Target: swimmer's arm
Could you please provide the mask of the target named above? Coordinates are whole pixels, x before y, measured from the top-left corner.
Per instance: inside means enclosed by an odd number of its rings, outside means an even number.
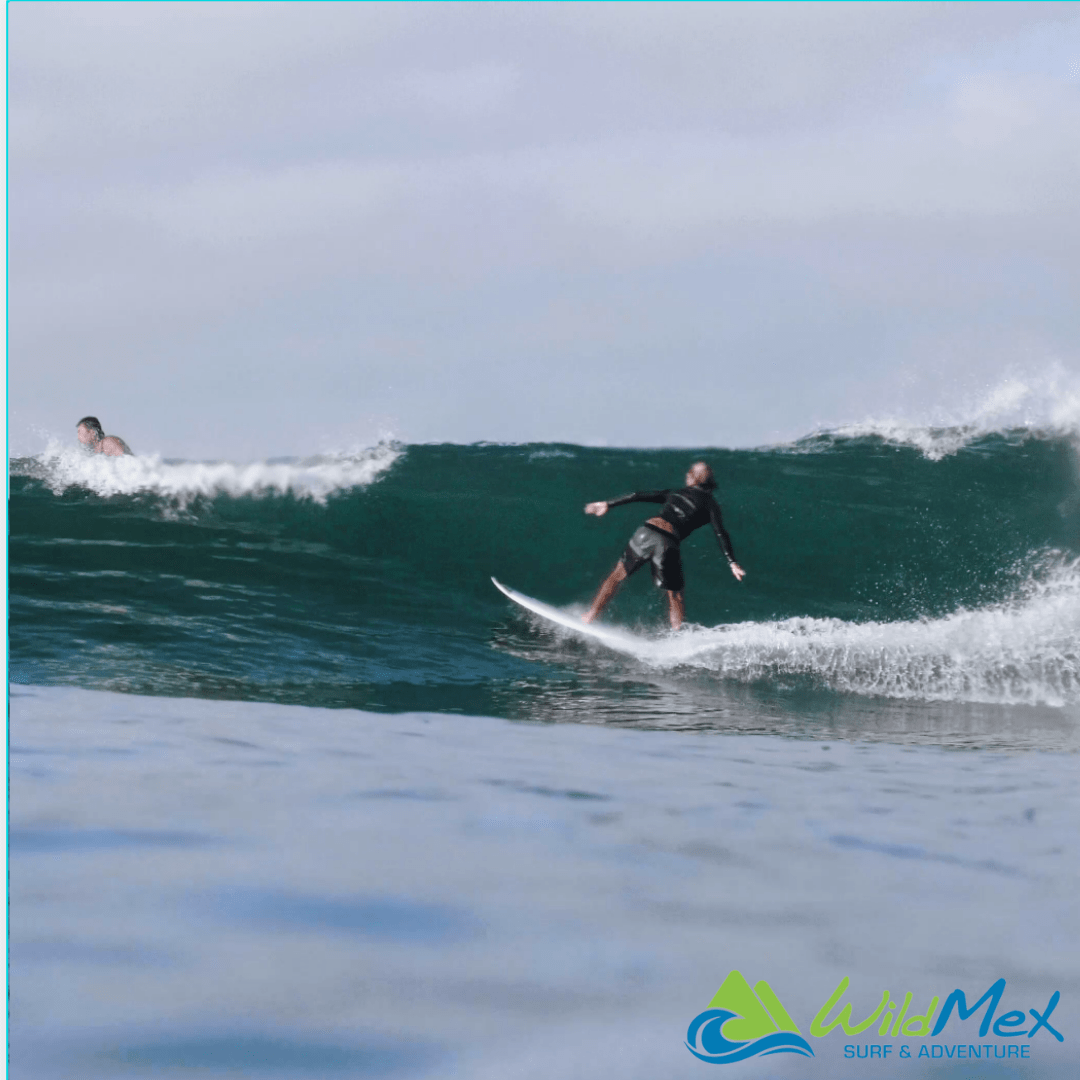
[[[634,502],[647,502],[664,503],[671,492],[671,488],[661,490],[653,490],[631,493],[606,502],[595,502],[587,504],[585,508],[585,513],[597,516],[603,516],[609,508]]]
[[[710,499],[710,520],[719,545],[728,561],[732,573],[736,580],[742,580],[746,573],[737,562],[734,554],[729,535],[723,525],[720,508],[714,499]]]

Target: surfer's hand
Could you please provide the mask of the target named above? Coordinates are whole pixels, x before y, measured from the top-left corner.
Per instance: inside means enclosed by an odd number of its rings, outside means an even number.
[[[584,509],[586,514],[591,514],[599,517],[605,515],[609,508],[607,502],[600,501],[587,504]]]
[[[746,571],[738,564],[734,562],[730,564],[731,571],[736,580],[740,581],[746,576]]]

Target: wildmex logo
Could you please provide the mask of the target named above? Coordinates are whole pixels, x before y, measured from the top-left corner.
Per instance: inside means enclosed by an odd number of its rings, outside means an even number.
[[[939,1037],[954,1014],[958,1023],[967,1021],[984,1009],[978,1027],[977,1039],[986,1039],[991,1032],[995,1041],[963,1043],[925,1042],[915,1045],[880,1041],[843,1045],[845,1058],[895,1058],[1030,1059],[1031,1041],[1042,1030],[1061,1043],[1065,1037],[1049,1022],[1062,996],[1055,990],[1044,1009],[1014,1009],[998,1014],[1007,982],[998,978],[970,1007],[964,991],[958,987],[946,996],[939,1012],[942,996],[933,994],[922,1013],[910,1012],[914,996],[910,991],[894,1001],[889,990],[883,991],[876,1008],[863,1019],[852,1021],[852,1004],[842,1002],[851,982],[845,976],[815,1015],[809,1026],[810,1036],[823,1039],[839,1027],[846,1036],[859,1036],[877,1024],[878,1038],[921,1040]],[[770,985],[764,979],[751,987],[740,971],[732,970],[706,1008],[689,1023],[686,1046],[700,1060],[717,1065],[780,1053],[816,1055]],[[1024,1036],[1024,1042],[1011,1041]]]

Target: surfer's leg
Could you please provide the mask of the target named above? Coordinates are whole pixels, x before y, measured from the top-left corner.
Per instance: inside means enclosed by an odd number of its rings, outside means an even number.
[[[686,616],[683,597],[684,581],[679,543],[673,539],[669,539],[657,553],[653,561],[654,580],[657,586],[668,592],[670,626],[674,630],[678,630]]]
[[[590,623],[599,617],[604,608],[610,601],[615,594],[620,584],[629,575],[621,559],[601,585],[591,607],[582,617],[583,622]]]
[[[596,619],[613,597],[622,582],[647,562],[650,557],[648,548],[651,531],[643,526],[635,532],[615,567],[602,584],[590,608],[582,617],[583,622],[590,623]]]
[[[590,623],[596,619],[613,597],[621,584],[625,579],[636,572],[652,558],[651,550],[655,542],[655,532],[642,525],[632,536],[618,563],[602,584],[590,608],[582,617],[583,622]]]
[[[679,629],[685,617],[684,592],[668,591],[670,625],[673,630]]]

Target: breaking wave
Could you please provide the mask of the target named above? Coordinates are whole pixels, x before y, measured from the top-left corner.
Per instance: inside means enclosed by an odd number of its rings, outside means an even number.
[[[184,509],[195,497],[288,495],[323,503],[330,494],[373,483],[394,464],[402,452],[401,448],[389,443],[358,451],[293,460],[271,460],[248,463],[168,461],[157,455],[113,457],[95,455],[51,441],[45,451],[33,457],[13,460],[10,474],[40,481],[56,496],[75,487],[103,497],[143,494],[158,495],[174,507]]]
[[[735,583],[707,528],[683,543],[689,628],[667,634],[663,598],[644,572],[628,580],[603,618],[608,627],[635,629],[613,653],[565,641],[533,625],[490,584],[492,575],[518,591],[570,611],[588,602],[650,507],[622,505],[600,519],[582,514],[585,502],[680,483],[690,456],[681,450],[589,448],[553,444],[377,446],[350,454],[244,464],[91,457],[56,446],[12,464],[10,509],[10,664],[16,682],[60,683],[181,696],[229,697],[375,708],[489,711],[556,688],[570,702],[585,700],[582,679],[605,688],[598,698],[630,711],[638,683],[674,683],[718,700],[742,687],[821,688],[830,693],[887,700],[1071,707],[1080,704],[1080,490],[1074,438],[1024,428],[986,434],[902,435],[889,442],[879,425],[874,436],[835,433],[788,448],[692,451],[714,464],[725,522],[747,579]],[[1024,398],[1018,391],[986,410],[987,422]]]
[[[915,447],[931,460],[938,460],[955,454],[978,439],[995,434],[1017,441],[1032,437],[1062,437],[1076,440],[1080,435],[1080,379],[1060,364],[1052,364],[1047,370],[1036,375],[1017,375],[1006,377],[980,393],[972,395],[960,405],[930,409],[925,416],[914,418],[888,414],[824,429],[794,445],[813,449],[832,439],[878,438],[889,444]]]
[[[660,667],[690,667],[707,670],[718,677],[743,682],[772,682],[798,676],[837,691],[895,698],[983,703],[1063,706],[1080,703],[1080,562],[1072,559],[1032,577],[1012,600],[980,609],[961,609],[941,618],[898,622],[848,622],[838,619],[794,618],[769,622],[749,622],[713,628],[692,627],[673,637],[632,647],[641,660]]]

